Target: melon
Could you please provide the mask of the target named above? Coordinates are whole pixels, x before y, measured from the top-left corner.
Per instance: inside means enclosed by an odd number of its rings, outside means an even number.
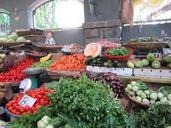
[[[164,56],[163,59],[164,62],[168,64],[169,63],[171,63],[171,56]]]
[[[150,62],[153,62],[155,59],[155,55],[153,53],[149,53],[147,56],[147,60]]]
[[[91,43],[87,45],[86,46],[86,47],[84,51],[84,55],[88,57],[96,57],[101,54],[102,46],[99,44],[95,43]]]
[[[7,42],[8,39],[4,37],[1,37],[0,40],[0,42]]]
[[[138,68],[142,68],[144,64],[143,61],[140,60],[136,62],[135,66]]]
[[[161,63],[157,60],[156,60],[152,62],[152,68],[157,69],[159,69],[161,67]]]
[[[147,59],[143,59],[142,62],[143,62],[143,66],[147,67],[148,65],[149,67],[149,61]]]
[[[17,38],[16,42],[25,42],[27,40],[23,37],[18,37],[20,38]]]
[[[18,36],[17,33],[13,33],[7,37],[9,38],[7,39],[10,39],[17,40]]]
[[[7,43],[14,43],[16,41],[13,39],[9,39],[8,38]]]

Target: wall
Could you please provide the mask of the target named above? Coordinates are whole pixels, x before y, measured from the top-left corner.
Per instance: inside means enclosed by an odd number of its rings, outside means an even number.
[[[85,0],[84,5],[85,3],[85,22],[100,21],[108,20],[119,19],[119,0],[95,0],[95,13],[96,14],[92,15],[89,13],[89,9],[88,0]]]
[[[7,10],[11,12],[11,25],[12,31],[13,31],[20,28],[29,28],[28,18],[28,14],[27,9],[35,0],[0,0],[0,8],[6,9]],[[119,17],[119,0],[94,0],[96,1],[95,6],[95,14],[93,15],[89,13],[89,11],[88,0],[84,0],[85,8],[85,22],[100,21],[118,19]],[[126,41],[132,38],[136,38],[140,36],[144,37],[145,36],[158,36],[160,35],[162,30],[163,30],[171,36],[171,30],[168,28],[171,28],[171,24],[161,24],[157,25],[147,25],[143,26],[141,34],[139,30],[140,26],[133,26],[130,30],[130,26],[123,27],[122,36],[122,40]],[[79,42],[83,44],[84,42],[84,34],[82,29],[75,29],[71,30],[65,30],[54,32],[55,37],[56,41],[62,43],[66,43]],[[20,16],[20,20],[19,21],[15,21],[15,16]],[[16,7],[18,11],[16,14],[14,13],[15,9]]]
[[[16,29],[25,28],[29,28],[28,18],[28,14],[27,9],[35,0],[0,0],[0,8],[6,9],[7,10],[11,12],[11,27],[12,31],[15,31]],[[88,0],[86,0],[84,1],[85,5],[85,20],[86,22],[93,21],[98,21],[107,20],[118,19],[119,15],[119,5],[118,7],[119,0],[96,0],[95,7],[96,5],[95,11],[95,15],[91,15],[89,12]],[[70,30],[66,30],[58,31],[54,32],[55,39],[57,42],[64,43],[68,43],[79,42],[83,44],[84,44],[84,37],[83,30],[81,29],[74,29]],[[15,21],[15,17],[17,16],[20,16],[20,20],[19,21]],[[13,13],[15,9],[16,7],[18,11],[18,13]]]
[[[128,41],[129,39],[141,37],[151,37],[149,36],[156,37],[160,37],[163,30],[166,34],[167,32],[167,35],[171,37],[171,24],[169,23],[165,23],[167,24],[161,24],[147,25],[143,25],[141,26],[137,25],[132,27],[128,26],[123,27],[122,36],[122,40],[124,41]]]
[[[23,28],[27,28],[29,27],[28,24],[28,19],[27,17],[28,15],[27,11],[28,5],[29,5],[35,0],[0,0],[0,8],[1,8],[5,9],[11,13],[11,30],[14,31],[17,29]],[[15,18],[17,16],[21,17],[20,18],[20,20],[16,21]]]

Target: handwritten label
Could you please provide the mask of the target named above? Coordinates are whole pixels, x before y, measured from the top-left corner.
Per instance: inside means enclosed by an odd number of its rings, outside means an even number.
[[[28,106],[31,108],[34,104],[36,101],[37,100],[27,95],[23,95],[25,96],[20,100],[19,105],[23,107]]]

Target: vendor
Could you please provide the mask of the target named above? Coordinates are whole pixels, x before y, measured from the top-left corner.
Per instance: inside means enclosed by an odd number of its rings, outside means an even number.
[[[53,35],[52,32],[53,31],[45,31],[45,35],[46,39],[45,44],[48,45],[55,45],[56,43],[52,35]]]

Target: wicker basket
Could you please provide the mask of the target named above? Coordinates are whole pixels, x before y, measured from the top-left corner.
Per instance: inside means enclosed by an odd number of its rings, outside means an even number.
[[[27,35],[24,37],[28,40],[31,40],[33,42],[44,42],[45,40],[45,36],[41,35],[35,35],[31,34],[33,35]]]
[[[0,46],[8,47],[13,46],[21,45],[26,44],[31,44],[33,43],[29,41],[27,42],[16,42],[12,43],[0,42]]]
[[[130,101],[134,102],[133,103],[137,105],[145,108],[149,108],[149,105],[145,104],[141,102],[136,101],[136,100],[127,94],[126,95]]]
[[[53,50],[57,50],[62,49],[63,45],[50,45],[42,44],[38,43],[40,44],[34,44],[37,48],[44,49]]]
[[[31,34],[38,35],[43,35],[45,33],[41,30],[37,29],[30,29],[28,30],[21,30],[20,32],[20,30],[15,33],[18,33],[16,34],[20,36],[33,35]]]
[[[129,42],[125,44],[122,44],[122,46],[123,46],[134,49],[136,48],[145,49],[156,49],[165,47],[168,45],[166,43],[156,42],[140,42],[134,41],[136,42]]]

